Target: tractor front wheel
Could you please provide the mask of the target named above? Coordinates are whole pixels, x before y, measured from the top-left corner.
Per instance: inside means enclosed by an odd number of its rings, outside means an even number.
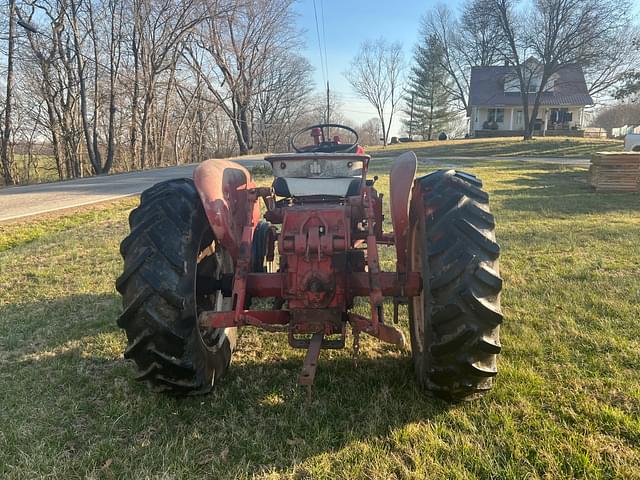
[[[198,326],[198,313],[203,310],[230,310],[229,300],[219,291],[211,293],[206,287],[207,280],[219,279],[223,274],[233,273],[233,264],[229,255],[215,240],[193,182],[189,179],[178,179],[159,183],[142,193],[140,206],[132,211],[129,218],[131,232],[121,243],[120,250],[124,260],[124,271],[115,284],[123,299],[123,311],[117,324],[126,331],[128,342],[124,357],[135,361],[138,372],[136,378],[147,383],[152,390],[179,395],[207,393],[227,370],[236,338],[236,329],[208,329]]]
[[[502,285],[498,265],[499,247],[495,240],[495,222],[488,205],[488,194],[481,189],[483,183],[473,175],[453,170],[439,170],[416,180],[411,205],[410,256],[411,270],[422,272],[423,290],[420,296],[412,298],[409,305],[410,331],[414,366],[419,382],[435,395],[450,401],[470,400],[487,392],[491,388],[496,372],[496,358],[500,351],[499,330],[503,318],[500,307],[500,293]]]

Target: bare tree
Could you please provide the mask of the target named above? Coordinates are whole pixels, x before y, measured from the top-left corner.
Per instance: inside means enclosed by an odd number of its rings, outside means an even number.
[[[183,129],[188,121],[194,105],[196,106],[201,95],[203,84],[199,76],[196,76],[196,84],[187,86],[184,82],[178,81],[176,87],[176,93],[182,105],[180,109],[181,113],[177,115],[174,132],[173,144],[174,152],[174,161],[177,166],[183,162],[184,152],[187,143],[183,137]],[[196,116],[192,114],[191,116],[192,120]]]
[[[604,128],[610,132],[612,128],[621,127],[625,125],[636,125],[640,124],[640,105],[635,103],[618,103],[598,109],[591,123],[592,126]]]
[[[209,92],[217,101],[233,126],[241,155],[245,155],[252,149],[251,108],[254,96],[261,89],[260,80],[270,66],[270,61],[273,57],[291,52],[298,44],[298,33],[291,26],[293,22],[292,0],[247,0],[243,2],[233,2],[230,11],[222,17],[210,17],[202,24],[196,45],[188,49],[188,58],[195,72],[202,77]]]
[[[121,0],[107,0],[106,8],[108,17],[108,29],[105,33],[109,56],[108,70],[109,78],[108,100],[107,141],[107,147],[106,158],[103,169],[104,172],[108,172],[111,168],[113,164],[115,153],[116,119],[117,105],[117,83],[119,79],[122,57],[122,49],[124,37],[123,27],[124,21],[124,2]]]
[[[549,81],[564,65],[573,64],[584,66],[596,65],[605,59],[622,32],[629,27],[629,20],[619,13],[629,11],[631,4],[625,0],[535,0],[529,9],[523,13],[517,10],[518,4],[512,0],[488,0],[484,12],[494,24],[502,37],[502,55],[506,62],[513,67],[514,76],[519,85],[523,108],[525,124],[524,139],[532,138],[534,122],[537,117],[542,95],[549,87]],[[528,60],[527,53],[535,57],[535,61]]]
[[[423,46],[430,42],[437,41],[442,47],[443,54],[439,57],[439,63],[433,67],[444,70],[447,74],[442,83],[442,88],[446,90],[459,111],[469,112],[468,100],[471,68],[477,66],[487,66],[494,65],[503,59],[500,54],[499,45],[502,40],[500,35],[496,35],[495,25],[485,13],[486,0],[468,0],[463,7],[463,13],[459,19],[446,4],[439,4],[425,15],[421,25],[419,46]]]
[[[87,81],[89,70],[86,57],[83,52],[83,46],[84,40],[87,36],[85,31],[81,31],[80,20],[81,10],[81,2],[74,0],[69,0],[69,5],[65,9],[66,17],[72,33],[72,44],[75,51],[73,57],[66,59],[65,66],[68,70],[76,69],[74,77],[78,80],[78,94],[80,103],[81,123],[85,141],[85,145],[89,161],[95,174],[103,174],[101,155],[98,146],[98,141],[96,119],[98,107],[97,103],[98,99],[97,92],[94,92],[93,123],[89,117],[89,95]],[[89,37],[95,30],[95,25],[91,3],[87,1],[89,20]],[[94,83],[96,89],[98,88],[97,81],[98,72],[97,57],[97,42],[94,35],[94,63],[93,68],[95,72]]]
[[[360,137],[360,143],[366,146],[374,146],[379,144],[381,136],[380,125],[379,119],[373,117],[366,121],[357,129]]]
[[[640,35],[636,26],[630,23],[623,22],[616,31],[611,34],[611,43],[604,45],[606,52],[594,59],[583,67],[589,92],[592,96],[609,94],[612,90],[626,80],[640,62]]]
[[[341,101],[338,94],[334,92],[330,92],[328,102],[326,93],[319,93],[313,96],[309,102],[309,107],[306,112],[298,121],[300,128],[305,128],[310,125],[326,123],[327,117],[331,123],[337,124],[348,125],[352,123],[346,117],[343,110],[344,106],[343,101]]]
[[[134,4],[134,15],[135,39],[134,54],[138,57],[135,61],[139,68],[143,85],[141,93],[144,99],[140,119],[140,167],[145,169],[150,148],[150,119],[156,106],[158,83],[161,76],[175,68],[178,47],[182,45],[183,41],[205,17],[215,15],[218,2],[210,1],[207,6],[208,11],[204,10],[198,0],[187,0],[180,2],[169,0],[136,0]],[[156,156],[153,160],[153,164],[160,164],[156,149]],[[165,87],[172,88],[171,82],[166,82]],[[135,152],[135,132],[132,136]]]
[[[310,107],[310,95],[313,84],[311,78],[312,67],[305,58],[293,55],[278,55],[271,59],[260,81],[253,108],[254,142],[258,150],[263,152],[287,149],[291,132],[297,129],[295,123]]]
[[[463,60],[456,63],[464,65],[466,70],[474,66],[491,66],[501,61],[500,51],[501,36],[496,34],[493,23],[484,13],[486,6],[486,0],[467,0],[463,7],[459,24],[460,28],[459,33],[453,37],[453,49]]]
[[[402,88],[401,83],[404,64],[401,45],[397,43],[390,44],[381,38],[373,42],[368,41],[361,44],[359,51],[351,62],[349,70],[343,74],[356,93],[370,102],[377,111],[382,131],[383,145],[387,145],[390,127],[392,123],[394,115],[398,109],[402,98]]]
[[[207,156],[227,156],[240,149],[244,154],[252,148],[254,137],[259,150],[287,149],[289,132],[299,127],[316,108],[309,100],[311,67],[306,60],[296,54],[300,34],[294,27],[293,0],[184,0],[30,0],[22,2],[7,0],[9,15],[0,15],[0,56],[11,59],[9,68],[0,72],[0,141],[7,150],[0,163],[5,184],[9,174],[13,182],[37,180],[40,172],[55,171],[59,179],[201,160]],[[54,160],[54,167],[37,163],[40,153]],[[6,41],[16,38],[15,49]]]
[[[48,129],[50,133],[58,174],[61,179],[67,177],[74,178],[82,175],[82,160],[80,148],[81,130],[77,71],[74,67],[75,55],[72,45],[73,39],[66,23],[68,5],[63,2],[49,3],[45,1],[34,1],[30,6],[30,10],[25,19],[30,25],[37,11],[44,25],[49,26],[29,27],[27,36],[30,47],[29,54],[24,56],[24,70],[28,72],[28,67],[36,65],[39,71],[37,76],[31,79],[33,91],[38,93],[46,103],[48,116]]]
[[[460,110],[468,111],[468,100],[470,69],[474,65],[475,57],[483,56],[483,53],[475,54],[467,51],[466,37],[462,35],[460,22],[454,15],[450,8],[443,4],[438,4],[435,8],[426,14],[422,21],[420,32],[420,40],[418,48],[436,40],[442,47],[443,55],[440,56],[440,64],[434,67],[444,70],[447,74],[447,78],[451,80],[442,85],[443,89],[447,90],[452,99]]]

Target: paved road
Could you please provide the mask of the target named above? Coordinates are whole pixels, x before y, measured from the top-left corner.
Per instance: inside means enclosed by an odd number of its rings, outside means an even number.
[[[172,178],[191,177],[196,164],[112,175],[99,176],[61,182],[4,188],[0,190],[0,222],[70,208],[116,199],[137,194],[156,183]],[[447,160],[459,162],[470,161],[468,162],[499,160],[503,160],[570,165],[589,166],[589,159],[569,158],[475,157],[458,157],[436,158],[420,157],[419,161],[424,164],[448,166]],[[248,167],[252,167],[263,162],[260,156],[251,156],[236,161]],[[388,160],[394,157],[386,155],[382,156],[374,155],[374,160]]]
[[[12,187],[0,189],[0,222],[75,207],[112,200],[138,194],[156,183],[172,178],[191,177],[196,164],[172,167],[120,174],[91,177],[60,182]],[[263,160],[253,159],[244,159],[238,162],[247,167],[255,166]]]

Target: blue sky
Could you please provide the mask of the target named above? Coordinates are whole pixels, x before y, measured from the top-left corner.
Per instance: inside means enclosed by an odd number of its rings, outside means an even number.
[[[337,93],[343,104],[342,109],[346,117],[357,124],[376,116],[375,110],[365,101],[356,97],[342,74],[348,67],[351,59],[357,52],[360,43],[368,39],[372,40],[382,36],[390,42],[399,41],[403,46],[405,57],[409,61],[416,42],[421,18],[436,2],[414,0],[391,2],[383,0],[315,0],[322,40],[322,26],[321,11],[324,6],[325,33],[328,62],[328,74],[331,90]],[[323,78],[315,22],[313,0],[299,0],[296,6],[299,26],[305,31],[304,36],[306,43],[303,53],[315,68],[314,80],[318,89],[323,84]],[[453,8],[459,8],[460,0],[451,0],[446,3]],[[399,132],[395,131],[400,125],[395,121],[392,136]]]

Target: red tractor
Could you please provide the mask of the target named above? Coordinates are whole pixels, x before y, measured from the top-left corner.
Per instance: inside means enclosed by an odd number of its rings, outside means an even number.
[[[500,352],[499,329],[503,317],[499,306],[502,283],[498,265],[499,248],[494,235],[495,225],[481,181],[473,175],[455,170],[439,170],[415,179],[417,159],[412,151],[395,158],[390,175],[390,207],[393,233],[383,232],[383,196],[374,189],[377,177],[367,178],[370,159],[357,144],[357,133],[346,126],[323,124],[298,132],[291,143],[295,152],[268,156],[275,177],[271,187],[257,187],[244,167],[228,160],[208,160],[198,166],[192,178],[163,181],[142,193],[139,207],[129,214],[131,232],[120,245],[125,267],[115,286],[123,296],[124,310],[117,323],[127,332],[128,344],[124,355],[137,363],[137,377],[155,390],[179,395],[207,393],[228,370],[239,327],[250,326],[287,333],[291,347],[308,349],[298,383],[312,385],[321,348],[343,348],[349,324],[356,353],[361,332],[402,348],[405,335],[396,327],[400,305],[408,304],[412,357],[418,382],[435,395],[452,401],[474,398],[490,389],[496,372],[496,356]],[[378,245],[395,245],[396,272],[381,271]],[[357,296],[369,298],[370,318],[350,311]],[[252,298],[273,297],[272,309],[252,309]],[[354,142],[343,144],[338,136],[329,139],[328,129],[349,131]],[[313,144],[299,148],[296,143],[302,132],[310,132]],[[385,318],[383,304],[386,296],[393,300],[393,318]],[[264,220],[260,220],[259,199],[265,203]]]

